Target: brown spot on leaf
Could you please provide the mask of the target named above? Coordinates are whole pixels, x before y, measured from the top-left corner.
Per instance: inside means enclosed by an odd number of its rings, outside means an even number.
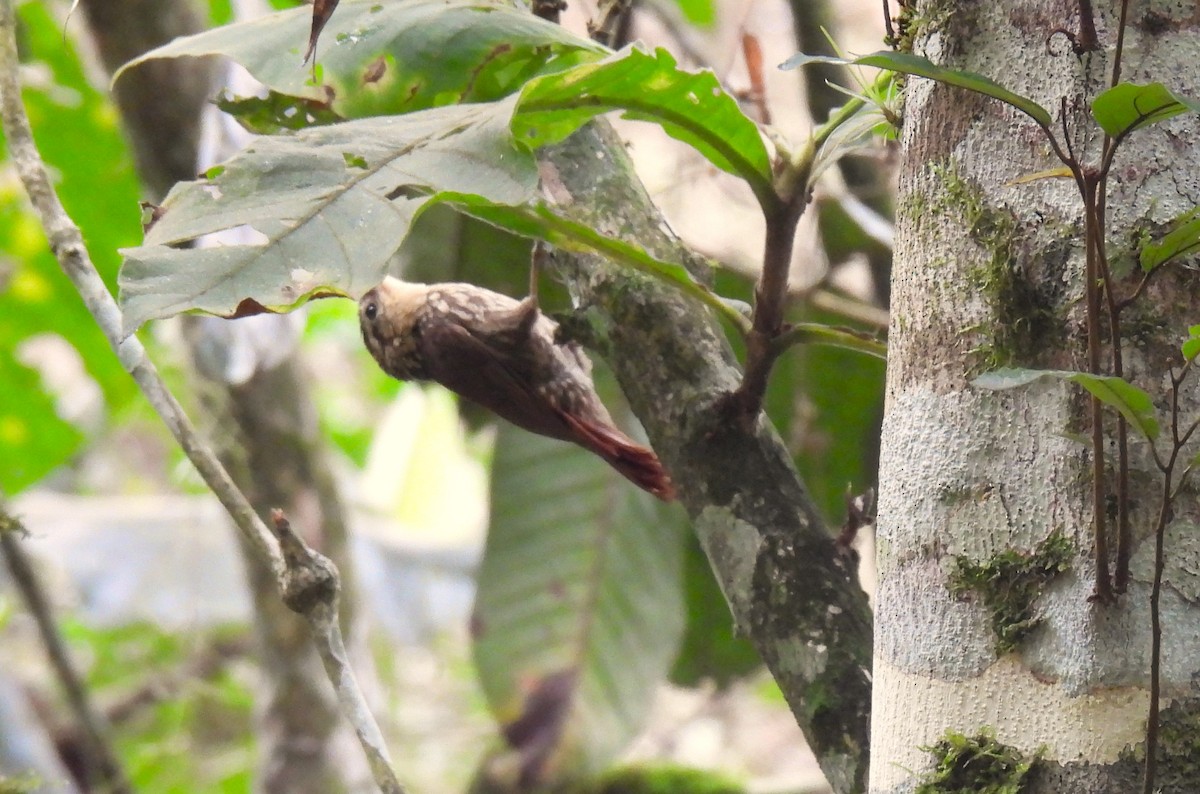
[[[387,64],[386,57],[382,55],[370,63],[363,75],[362,81],[364,86],[373,84],[379,82],[387,71]]]
[[[476,80],[485,68],[493,61],[502,55],[512,51],[512,44],[504,43],[494,47],[472,71],[466,86],[460,96],[460,101],[467,101],[468,97],[473,93]]]

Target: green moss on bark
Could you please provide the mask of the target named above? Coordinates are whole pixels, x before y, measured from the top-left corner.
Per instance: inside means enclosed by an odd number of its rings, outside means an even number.
[[[1027,779],[1040,754],[1027,758],[1018,750],[998,742],[992,731],[985,729],[972,737],[949,730],[935,745],[920,748],[931,754],[935,761],[934,768],[925,774],[915,790],[915,794],[1021,794],[1027,790]]]
[[[1069,541],[1058,531],[1042,542],[1033,553],[1023,553],[1012,549],[1005,550],[982,562],[976,562],[964,556],[957,557],[947,585],[953,595],[963,597],[972,594],[978,597],[990,614],[998,654],[1003,654],[1016,649],[1019,644],[1042,620],[1035,612],[1034,605],[1042,590],[1058,575],[1068,570],[1074,550]]]
[[[1053,301],[1042,295],[1019,261],[1016,250],[1018,227],[1016,218],[1009,210],[988,206],[979,187],[962,177],[953,163],[932,165],[932,172],[940,184],[940,191],[931,208],[943,214],[960,216],[968,234],[984,251],[983,259],[966,273],[967,283],[983,300],[989,309],[990,319],[963,331],[980,335],[983,339],[973,350],[976,371],[981,372],[1008,366],[1027,365],[1061,333],[1062,323],[1055,310]]]

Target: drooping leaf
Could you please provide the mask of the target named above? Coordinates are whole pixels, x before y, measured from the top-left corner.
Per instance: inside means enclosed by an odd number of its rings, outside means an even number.
[[[1200,207],[1194,207],[1171,220],[1171,229],[1157,242],[1146,245],[1140,253],[1139,260],[1143,271],[1149,272],[1175,258],[1200,250]]]
[[[512,5],[484,0],[410,0],[404,3],[375,0],[343,0],[321,34],[316,82],[311,72],[298,66],[312,20],[309,8],[302,7],[184,37],[149,52],[125,65],[115,77],[149,59],[188,56],[225,55],[245,67],[255,78],[277,93],[326,103],[342,119],[409,112],[435,106],[498,99],[520,88],[531,77],[602,57],[608,50]]]
[[[162,204],[162,215],[147,234],[144,246],[125,250],[126,262],[121,274],[121,296],[128,334],[147,320],[191,309],[230,317],[265,310],[285,310],[314,295],[339,294],[356,297],[381,280],[389,260],[404,239],[417,212],[439,191],[473,193],[497,203],[521,203],[532,197],[537,183],[536,165],[530,153],[513,145],[508,131],[514,99],[494,103],[438,108],[401,116],[359,120],[304,130],[296,134],[256,138],[247,148],[203,179],[177,185]],[[209,233],[249,226],[261,242],[191,249],[176,247]]]
[[[1026,114],[1042,127],[1048,127],[1052,122],[1052,118],[1046,109],[1031,99],[1011,91],[988,77],[972,72],[941,67],[923,57],[908,53],[885,50],[850,59],[827,56],[811,56],[800,53],[785,61],[780,68],[791,69],[811,63],[826,63],[870,66],[901,73],[925,77],[947,85],[962,88],[997,99]]]
[[[1182,343],[1181,350],[1185,361],[1190,361],[1200,354],[1200,325],[1194,325],[1189,327],[1189,338]]]
[[[973,385],[984,389],[1003,390],[1024,386],[1044,377],[1051,377],[1076,383],[1084,388],[1103,403],[1115,409],[1148,440],[1156,439],[1160,428],[1153,402],[1146,392],[1119,377],[1060,370],[1044,370],[1005,368],[983,374],[972,381]]]
[[[498,435],[493,467],[491,527],[479,576],[473,626],[475,662],[483,691],[511,746],[519,752],[523,770],[536,779],[547,772],[540,764],[550,754],[567,767],[586,775],[603,769],[641,728],[656,686],[663,681],[679,646],[684,612],[681,572],[684,520],[633,486],[592,455],[575,446],[542,438],[505,425]]]
[[[1092,102],[1092,113],[1097,122],[1110,137],[1119,138],[1145,126],[1159,122],[1189,111],[1200,112],[1200,101],[1173,93],[1161,83],[1153,83],[1142,85],[1123,82],[1099,94]]]
[[[320,35],[338,5],[338,0],[313,0],[312,21],[307,49],[303,60],[304,64],[310,61],[315,52]]]
[[[696,148],[714,165],[745,180],[765,207],[775,201],[770,159],[756,124],[742,112],[736,101],[722,87],[711,70],[690,71],[679,68],[671,54],[660,48],[652,54],[632,45],[604,60],[533,80],[523,90],[513,126],[514,135],[527,146],[536,147],[560,141],[595,116],[614,110],[623,110],[626,118],[654,121],[670,135]]]

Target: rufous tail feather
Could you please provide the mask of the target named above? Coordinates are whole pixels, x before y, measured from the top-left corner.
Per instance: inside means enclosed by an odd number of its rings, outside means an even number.
[[[575,433],[579,443],[601,457],[617,471],[635,484],[664,501],[672,501],[675,497],[675,490],[670,477],[652,449],[637,443],[612,427],[591,422],[564,413],[563,418]]]

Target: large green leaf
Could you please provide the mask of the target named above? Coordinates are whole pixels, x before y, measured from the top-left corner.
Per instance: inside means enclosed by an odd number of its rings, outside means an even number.
[[[306,6],[178,39],[129,62],[117,75],[152,58],[224,55],[244,66],[256,79],[278,94],[331,103],[333,111],[344,118],[409,112],[435,106],[498,99],[520,88],[531,77],[602,57],[608,50],[512,5],[484,0],[409,0],[400,3],[377,0],[342,0],[323,32],[317,54],[316,80],[300,63],[311,25],[311,8]]]
[[[127,333],[149,319],[194,309],[227,316],[267,310],[284,310],[318,294],[343,294],[356,297],[381,280],[389,260],[406,236],[415,214],[439,191],[474,193],[497,203],[520,203],[532,198],[538,180],[533,155],[513,145],[508,131],[514,100],[495,103],[437,108],[401,116],[359,120],[304,130],[295,134],[260,138],[204,179],[177,185],[164,202],[161,217],[149,231],[144,246],[124,251],[127,261],[120,275]],[[261,242],[191,249],[177,247],[205,234],[246,226],[261,236]]]
[[[491,526],[479,577],[474,619],[474,654],[484,694],[527,770],[533,772],[548,754],[584,775],[603,769],[641,728],[656,686],[664,680],[678,649],[683,623],[682,557],[685,519],[636,488],[594,456],[577,447],[535,436],[506,425],[499,430],[493,466]]]
[[[1131,83],[1120,83],[1098,95],[1092,103],[1092,115],[1108,135],[1114,138],[1120,138],[1142,127],[1172,118],[1185,112],[1200,112],[1200,101],[1175,94],[1159,82],[1142,85]]]
[[[765,207],[775,201],[770,159],[756,124],[743,113],[735,100],[722,87],[711,70],[690,71],[679,68],[670,53],[658,48],[652,55],[634,45],[601,61],[532,80],[522,92],[518,113],[514,116],[513,131],[516,138],[532,148],[560,141],[596,115],[615,110],[624,111],[625,117],[656,122],[670,135],[694,147],[719,168],[744,179]]]
[[[75,453],[83,436],[56,411],[55,400],[43,392],[39,376],[20,362],[17,355],[25,340],[50,333],[68,341],[79,354],[85,369],[102,390],[108,409],[117,411],[129,403],[136,390],[55,259],[7,161],[0,170],[0,278],[0,488],[11,495],[44,477]],[[138,206],[139,189],[115,111],[104,96],[90,86],[74,51],[63,40],[61,25],[44,4],[26,3],[19,8],[24,58],[41,77],[22,93],[42,156],[59,177],[55,185],[66,208],[82,229],[95,264],[107,282],[114,282],[119,259],[115,249],[139,239]],[[103,200],[97,200],[98,186],[102,186]]]
[[[1148,440],[1156,439],[1160,428],[1153,402],[1145,391],[1116,376],[1104,376],[1070,371],[1005,368],[984,374],[973,380],[973,385],[982,388],[1000,390],[1022,387],[1044,377],[1050,377],[1073,382],[1081,386],[1102,402],[1116,410]]]
[[[1140,252],[1139,261],[1143,271],[1148,272],[1176,258],[1200,250],[1200,207],[1194,207],[1171,220],[1171,229],[1157,242],[1148,244]]]
[[[1042,127],[1048,127],[1053,121],[1047,110],[1031,99],[1011,91],[988,77],[969,71],[945,68],[937,65],[923,57],[908,53],[884,50],[851,59],[828,56],[810,56],[803,53],[796,54],[783,63],[780,68],[787,69],[796,68],[811,63],[832,63],[844,65],[863,65],[928,78],[944,84],[962,88],[997,99],[1019,110],[1029,116]]]

